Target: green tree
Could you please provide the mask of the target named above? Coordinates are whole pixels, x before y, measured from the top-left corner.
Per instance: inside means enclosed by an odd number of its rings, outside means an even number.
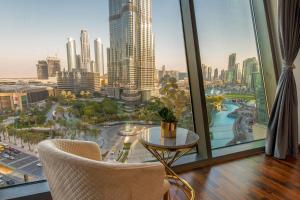
[[[57,106],[55,112],[56,112],[56,116],[61,117],[62,117],[64,113],[64,109],[60,106]]]
[[[24,148],[23,139],[24,141],[24,136],[26,132],[25,130],[19,129],[18,131],[17,129],[16,136],[16,137],[20,139],[21,147]]]
[[[50,137],[53,138],[54,138],[53,133],[54,129],[53,131],[55,124],[56,124],[54,120],[48,120],[45,125],[47,125],[45,126],[50,128],[49,134],[50,132]]]
[[[5,125],[1,124],[0,125],[0,132],[2,133],[3,139],[4,140],[6,140],[6,129]]]
[[[103,98],[105,99],[101,102],[103,109],[104,113],[109,114],[117,114],[118,112],[118,106],[116,102],[108,98]]]
[[[34,133],[33,133],[29,131],[25,131],[24,134],[24,142],[27,143],[29,151],[32,151],[31,146],[32,142],[33,144],[34,137]]]
[[[13,131],[12,128],[14,127],[10,126],[8,126],[7,125],[6,130],[8,137],[9,144],[11,141],[10,139],[12,139],[9,137],[13,135]]]
[[[87,132],[87,134],[93,138],[93,140],[97,140],[97,138],[98,138],[100,133],[100,129],[96,128],[89,128]]]
[[[178,121],[184,111],[187,110],[187,106],[189,105],[189,101],[188,96],[184,90],[180,90],[178,86],[176,78],[165,76],[162,81],[162,86],[160,89],[161,98],[161,102],[168,108],[173,111]]]

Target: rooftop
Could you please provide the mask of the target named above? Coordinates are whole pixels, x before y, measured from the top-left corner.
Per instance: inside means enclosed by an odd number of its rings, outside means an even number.
[[[26,85],[0,85],[0,92],[19,92],[33,90],[41,89],[45,89],[48,88],[44,86],[40,86]]]

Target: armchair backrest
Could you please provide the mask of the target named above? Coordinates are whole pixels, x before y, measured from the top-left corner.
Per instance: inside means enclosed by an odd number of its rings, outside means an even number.
[[[165,176],[165,171],[163,165],[159,163],[146,163],[128,164],[108,162],[101,161],[101,156],[99,148],[97,144],[92,142],[68,140],[44,140],[38,146],[39,155],[43,166],[44,173],[48,181],[52,196],[54,200],[142,200],[157,200],[162,198],[163,194],[163,184]]]

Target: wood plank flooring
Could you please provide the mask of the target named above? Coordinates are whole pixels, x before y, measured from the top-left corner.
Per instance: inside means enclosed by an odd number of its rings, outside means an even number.
[[[300,154],[297,159],[291,157],[285,161],[281,160],[277,160],[262,154],[221,164],[192,171],[180,174],[180,175],[192,185],[196,192],[196,199],[211,200],[250,200],[254,199],[295,200],[300,200]],[[172,187],[171,194],[172,200],[181,200],[185,198],[182,192],[173,188]]]

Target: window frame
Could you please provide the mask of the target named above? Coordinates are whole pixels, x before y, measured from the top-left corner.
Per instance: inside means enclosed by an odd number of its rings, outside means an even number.
[[[200,137],[198,145],[198,152],[186,156],[176,162],[174,167],[175,171],[180,172],[191,170],[196,168],[215,164],[225,162],[229,160],[237,159],[264,152],[264,141],[255,141],[250,144],[241,144],[229,147],[223,147],[228,149],[227,154],[216,156],[212,156],[223,150],[222,148],[214,150],[211,149],[208,123],[208,119],[206,109],[204,87],[201,67],[196,66],[201,66],[200,51],[198,39],[195,13],[194,0],[178,0],[180,4],[181,22],[182,24],[188,75],[190,87],[193,116],[195,131]],[[274,37],[274,29],[272,29],[271,22],[272,17],[270,13],[269,4],[268,0],[249,0],[251,9],[254,26],[258,52],[259,62],[263,69],[263,77],[265,76],[264,72],[271,71],[274,75],[271,80],[272,84],[265,84],[265,90],[269,113],[270,112],[278,79],[279,70],[276,53],[276,49]],[[0,199],[12,199],[16,200],[35,199],[52,199],[46,179],[41,181],[12,186],[0,189]],[[270,77],[267,73],[268,83]],[[259,48],[263,46],[265,48]]]

